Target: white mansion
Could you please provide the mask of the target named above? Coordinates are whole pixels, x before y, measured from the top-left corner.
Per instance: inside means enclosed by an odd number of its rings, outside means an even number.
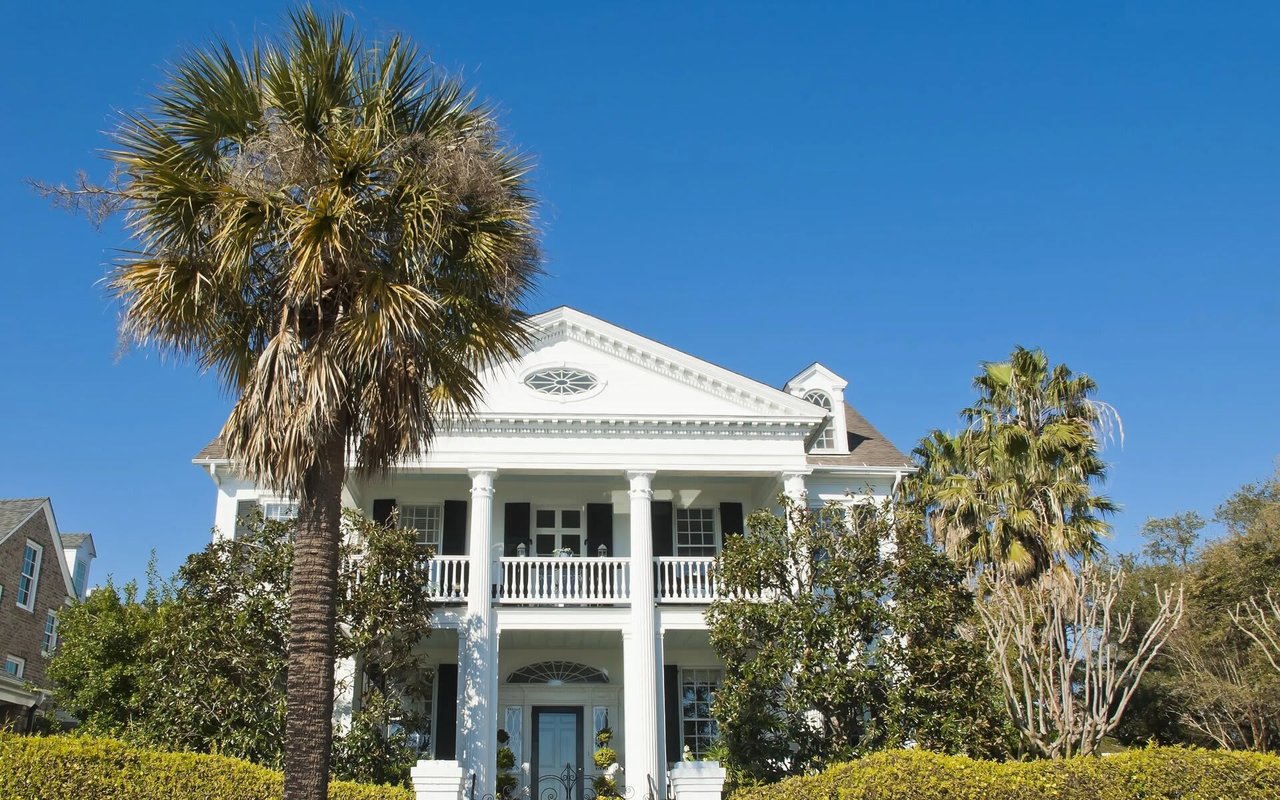
[[[781,493],[813,504],[855,496],[885,496],[911,467],[906,457],[845,402],[846,381],[815,362],[777,390],[571,308],[561,307],[531,318],[536,340],[521,357],[483,375],[485,394],[476,416],[439,433],[428,452],[375,483],[351,477],[343,500],[376,519],[397,518],[438,550],[433,569],[440,605],[427,647],[437,665],[428,756],[460,762],[477,798],[494,794],[497,730],[505,729],[535,797],[579,800],[592,775],[595,732],[610,725],[627,784],[641,797],[649,786],[665,797],[665,774],[686,746],[700,756],[715,733],[708,706],[721,671],[707,640],[703,611],[717,589],[708,567],[727,535],[742,532],[745,513],[776,504]],[[293,513],[290,502],[242,480],[215,441],[194,459],[217,484],[216,530],[231,536],[247,504],[260,504],[268,517]]]

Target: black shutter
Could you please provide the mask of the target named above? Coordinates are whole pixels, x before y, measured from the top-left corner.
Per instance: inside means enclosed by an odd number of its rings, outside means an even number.
[[[664,679],[665,733],[668,767],[681,762],[682,755],[681,714],[681,688],[679,684],[679,668],[675,665],[663,665]]]
[[[458,690],[458,666],[454,664],[440,664],[436,671],[436,701],[433,713],[435,728],[435,736],[434,753],[437,760],[456,760],[457,722]]]
[[[468,525],[466,501],[450,500],[444,502],[442,537],[440,553],[444,555],[463,555],[465,551]]]
[[[530,521],[531,507],[529,503],[506,503],[504,513],[504,555],[508,557],[516,556],[516,547],[522,542],[532,551],[530,536]]]
[[[373,501],[372,512],[373,521],[380,525],[384,526],[389,525],[398,504],[395,499],[376,499]]]
[[[258,504],[255,500],[237,501],[234,538],[240,538],[249,534],[250,530],[248,522],[252,519],[254,514],[258,509]]]
[[[587,504],[587,557],[594,557],[598,555],[598,548],[603,544],[607,549],[607,555],[612,556],[618,555],[614,552],[613,525],[613,507],[611,503]]]
[[[653,553],[654,557],[670,556],[674,555],[673,535],[674,527],[673,503],[669,501],[651,501],[651,508]]]
[[[743,508],[742,503],[725,502],[720,504],[722,543],[729,535],[741,535],[745,534]]]

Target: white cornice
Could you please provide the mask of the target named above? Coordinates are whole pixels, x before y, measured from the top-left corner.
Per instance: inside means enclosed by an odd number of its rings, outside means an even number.
[[[709,437],[728,436],[752,439],[767,438],[804,439],[812,425],[811,420],[804,418],[747,418],[731,419],[707,417],[699,418],[632,417],[618,416],[609,418],[565,416],[546,416],[480,415],[469,419],[452,421],[442,426],[441,434],[445,436],[538,436],[568,434],[578,437],[657,436],[705,436]]]

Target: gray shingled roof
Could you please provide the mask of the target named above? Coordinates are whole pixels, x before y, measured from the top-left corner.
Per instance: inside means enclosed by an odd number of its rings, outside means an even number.
[[[867,466],[890,467],[913,466],[906,456],[849,404],[845,403],[844,408],[848,439],[849,455],[809,455],[807,460],[809,464],[820,466]]]
[[[225,446],[220,436],[207,444],[194,458],[196,461],[208,459],[214,460],[226,458]]]
[[[0,539],[5,538],[49,498],[26,498],[24,499],[14,499],[0,500]]]

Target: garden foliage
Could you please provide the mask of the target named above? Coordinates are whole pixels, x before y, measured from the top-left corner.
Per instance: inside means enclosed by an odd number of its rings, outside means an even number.
[[[1153,747],[1100,758],[1089,756],[1027,762],[992,762],[920,751],[887,751],[855,761],[835,765],[820,774],[792,778],[779,783],[738,790],[731,800],[1174,800],[1270,800],[1280,796],[1280,757],[1260,754],[1213,751],[1179,747]]]
[[[79,736],[26,737],[0,733],[0,800],[225,800],[277,800],[283,795],[283,779],[279,772],[226,756],[163,752],[130,745],[110,739]],[[412,800],[411,792],[399,787],[363,785],[336,781],[329,784],[329,800]]]

